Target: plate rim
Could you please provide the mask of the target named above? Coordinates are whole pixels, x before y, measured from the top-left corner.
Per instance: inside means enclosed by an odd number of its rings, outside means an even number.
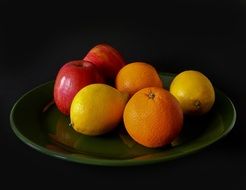
[[[220,135],[207,142],[189,149],[184,152],[173,154],[166,157],[161,157],[153,158],[145,160],[137,159],[112,159],[102,158],[104,159],[94,158],[90,157],[83,154],[73,153],[75,154],[67,154],[60,152],[48,149],[44,147],[37,144],[29,139],[20,132],[14,121],[14,116],[15,110],[18,105],[22,100],[25,97],[29,94],[38,89],[51,83],[55,83],[53,80],[41,84],[26,92],[16,101],[11,109],[9,118],[11,127],[16,136],[23,142],[34,149],[49,156],[76,163],[91,165],[110,166],[131,166],[138,165],[153,164],[159,162],[163,162],[183,157],[189,154],[192,154],[205,148],[219,140],[223,138],[231,131],[235,124],[237,115],[235,107],[232,101],[229,97],[225,95],[225,93],[220,90],[216,88],[214,89],[220,93],[227,99],[230,104],[233,111],[233,117],[230,124],[224,132]],[[159,75],[163,75],[173,77],[177,74],[163,72],[159,72]],[[79,158],[79,155],[84,155],[83,159]]]

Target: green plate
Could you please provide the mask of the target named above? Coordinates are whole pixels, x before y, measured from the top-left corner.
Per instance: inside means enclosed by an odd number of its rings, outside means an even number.
[[[233,104],[229,98],[220,91],[216,89],[216,101],[211,111],[205,116],[194,118],[185,118],[183,130],[180,135],[169,145],[162,148],[154,149],[147,148],[140,145],[133,141],[126,132],[122,122],[115,130],[108,134],[102,136],[92,137],[83,135],[76,132],[69,126],[69,118],[59,112],[53,102],[53,82],[49,82],[39,86],[23,95],[15,104],[12,109],[10,116],[10,120],[11,126],[14,132],[23,142],[37,150],[48,155],[70,161],[86,164],[114,166],[138,165],[162,162],[184,156],[199,150],[215,142],[225,136],[233,128],[236,118],[236,113]],[[167,88],[174,76],[173,74],[161,73],[160,75],[164,83]]]

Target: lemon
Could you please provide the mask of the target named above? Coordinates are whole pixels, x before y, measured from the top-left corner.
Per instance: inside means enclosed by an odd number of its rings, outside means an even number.
[[[171,83],[170,88],[170,92],[176,97],[180,104],[184,113],[184,114],[197,115],[201,115],[206,113],[209,112],[213,105],[215,101],[215,94],[213,86],[211,82],[205,75],[200,72],[192,70],[188,70],[182,72],[175,77]]]
[[[117,125],[122,119],[125,106],[128,99],[128,94],[123,93],[112,87],[108,85],[104,84],[91,84],[81,89],[75,96],[72,102],[70,110],[70,114],[71,124],[75,131],[87,135],[100,135],[108,132],[114,129]]]

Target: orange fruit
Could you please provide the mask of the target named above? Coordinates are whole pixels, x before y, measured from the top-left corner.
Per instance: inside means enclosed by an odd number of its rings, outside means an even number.
[[[125,65],[121,70],[118,73],[115,80],[115,85],[118,90],[124,92],[126,92],[131,96],[139,90],[143,88],[150,87],[162,87],[163,85],[161,80],[155,68],[151,65],[147,63],[141,62],[136,62]]]
[[[170,143],[178,136],[182,128],[183,124],[183,114],[182,109],[179,103],[175,97],[168,91],[162,88],[154,87],[148,87],[141,90],[134,94],[128,102],[124,110],[123,118],[126,130],[133,139],[140,144],[145,146],[151,148],[161,147]]]

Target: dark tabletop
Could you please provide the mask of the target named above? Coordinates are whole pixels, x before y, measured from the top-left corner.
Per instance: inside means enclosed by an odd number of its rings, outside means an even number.
[[[232,1],[200,1],[166,4],[153,3],[149,4],[143,2],[135,3],[126,1],[110,3],[105,2],[69,3],[58,3],[3,1],[0,6],[1,22],[1,33],[0,104],[1,118],[0,133],[1,153],[1,184],[6,182],[10,186],[17,184],[24,187],[32,187],[31,181],[39,187],[46,188],[50,186],[57,188],[75,185],[82,187],[86,186],[109,187],[104,185],[110,184],[117,185],[111,187],[146,187],[153,188],[153,184],[168,189],[216,189],[246,189],[246,124],[245,120],[246,94],[245,87],[246,39],[246,3],[242,1]],[[199,70],[208,76],[216,87],[223,91],[234,102],[237,112],[237,120],[234,128],[227,136],[214,144],[199,152],[173,161],[153,165],[133,167],[106,167],[90,166],[69,162],[44,155],[28,146],[18,139],[10,128],[9,115],[11,108],[16,100],[24,93],[38,85],[53,79],[61,66],[68,61],[82,58],[89,49],[95,45],[103,42],[107,42],[120,51],[128,62],[137,61],[144,61],[152,64],[160,71],[177,73],[189,69]]]

